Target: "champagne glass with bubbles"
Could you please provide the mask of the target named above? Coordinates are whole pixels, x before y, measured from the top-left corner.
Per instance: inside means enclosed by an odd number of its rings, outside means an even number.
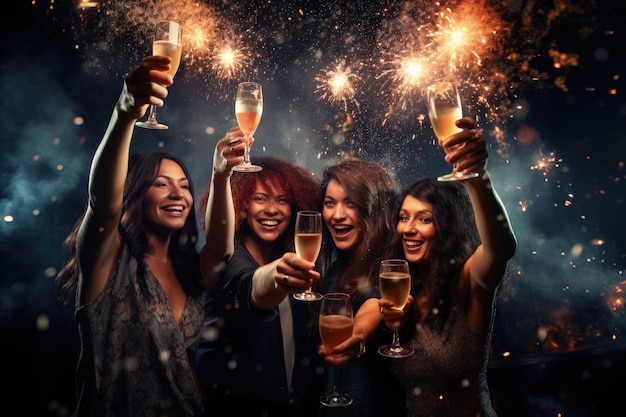
[[[295,228],[295,248],[297,256],[302,259],[306,260],[310,262],[315,262],[319,254],[322,241],[322,220],[321,213],[314,211],[301,211],[297,213]],[[312,291],[310,287],[306,292],[298,294],[294,294],[294,298],[303,301],[314,301],[322,299],[322,295]]]
[[[319,315],[319,330],[321,339],[325,349],[328,353],[336,346],[344,342],[352,336],[353,328],[353,312],[349,294],[341,293],[328,293],[323,296],[321,303],[321,309]],[[331,393],[320,397],[321,404],[328,407],[342,407],[350,405],[353,401],[351,396],[338,390],[339,368],[334,368],[332,391]]]
[[[401,310],[404,308],[410,293],[411,283],[411,279],[407,260],[395,259],[386,259],[381,262],[379,274],[379,287],[382,298],[393,301],[394,303],[394,309]],[[413,350],[400,345],[399,332],[397,324],[392,331],[394,331],[392,344],[379,347],[378,352],[383,356],[391,358],[403,358],[413,355]]]
[[[155,27],[153,46],[153,55],[169,56],[171,59],[169,74],[174,77],[180,65],[182,53],[182,26],[176,22],[172,21],[163,21],[157,23]],[[135,122],[138,127],[153,129],[168,129],[167,125],[158,122],[156,118],[156,106],[151,104],[147,121]]]
[[[235,112],[237,121],[240,128],[247,138],[251,137],[255,132],[260,122],[263,111],[263,101],[262,86],[254,82],[243,82],[238,84],[235,103]],[[262,169],[260,166],[252,164],[249,157],[249,146],[246,144],[243,163],[232,168],[236,171],[247,172],[257,172]]]
[[[442,147],[445,140],[451,135],[461,131],[461,129],[456,126],[455,122],[463,117],[462,112],[461,99],[455,83],[448,81],[440,81],[428,86],[427,89],[427,97],[429,117],[434,131],[439,143]],[[440,181],[455,181],[478,177],[478,173],[461,174],[453,168],[453,172],[436,178]]]

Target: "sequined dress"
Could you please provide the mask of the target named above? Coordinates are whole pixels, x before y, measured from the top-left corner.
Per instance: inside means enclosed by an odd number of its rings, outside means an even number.
[[[402,340],[416,351],[410,358],[390,360],[391,371],[404,386],[408,411],[407,415],[413,417],[497,417],[491,403],[486,377],[489,351],[490,334],[485,337],[478,334],[470,326],[460,309],[457,305],[452,310],[443,330],[439,332],[427,328],[420,323],[416,324],[416,331],[410,341]]]

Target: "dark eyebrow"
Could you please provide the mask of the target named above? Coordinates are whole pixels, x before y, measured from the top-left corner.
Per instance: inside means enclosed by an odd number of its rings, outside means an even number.
[[[160,174],[155,177],[155,180],[159,178],[161,178],[165,179],[169,181],[189,181],[189,180],[186,176],[180,177],[181,178],[177,180],[171,176],[165,175]]]

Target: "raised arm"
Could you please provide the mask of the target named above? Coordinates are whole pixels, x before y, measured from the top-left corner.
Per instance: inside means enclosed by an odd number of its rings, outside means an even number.
[[[202,275],[205,286],[211,288],[215,282],[217,275],[234,252],[235,216],[230,179],[232,168],[243,161],[244,145],[245,138],[238,126],[229,130],[225,136],[216,145],[214,155],[212,177],[211,177],[209,194],[204,215],[204,229],[206,242],[200,253]]]
[[[487,161],[486,140],[474,132],[475,124],[470,118],[464,118],[457,122],[458,126],[464,129],[461,133],[454,135],[444,143],[448,146],[453,146],[460,143],[466,143],[460,149],[447,155],[446,160],[453,164],[457,163],[457,170],[468,172],[472,171],[481,173],[478,178],[462,181],[470,197],[481,242],[479,247],[468,262],[468,272],[473,281],[485,289],[492,290],[500,283],[503,277],[507,261],[512,258],[515,252],[517,243],[505,208],[491,181],[489,174],[486,169]]]
[[[82,222],[79,229],[76,248],[80,267],[79,295],[81,304],[89,303],[98,296],[113,273],[120,253],[121,241],[117,228],[121,216],[124,186],[128,170],[129,154],[133,130],[135,121],[144,114],[149,104],[162,106],[167,93],[166,87],[172,83],[172,77],[166,72],[169,67],[170,57],[148,57],[126,77],[122,91],[113,111],[108,127],[95,153],[90,170],[88,191],[89,195],[88,205]]]

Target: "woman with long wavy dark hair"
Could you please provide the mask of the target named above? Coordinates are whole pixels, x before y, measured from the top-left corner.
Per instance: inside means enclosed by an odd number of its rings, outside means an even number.
[[[318,202],[325,226],[323,232],[323,245],[317,264],[322,278],[314,283],[314,288],[320,293],[341,292],[350,294],[354,313],[354,324],[352,337],[329,352],[320,346],[320,353],[328,367],[328,390],[332,389],[333,373],[341,367],[340,388],[355,400],[350,406],[337,410],[326,408],[322,410],[322,415],[358,416],[401,415],[403,411],[403,394],[389,373],[384,359],[376,353],[378,346],[383,343],[382,322],[378,305],[380,294],[378,287],[377,267],[393,234],[391,219],[391,209],[397,193],[397,185],[387,170],[380,163],[349,157],[325,167],[322,179],[322,190]]]
[[[150,56],[125,77],[124,87],[112,115],[109,125],[92,161],[89,179],[89,199],[86,210],[64,243],[70,256],[57,277],[60,300],[67,304],[75,293],[76,315],[81,343],[81,350],[76,373],[77,416],[140,416],[157,415],[197,417],[204,413],[194,369],[194,358],[203,322],[203,304],[205,289],[196,245],[198,232],[191,177],[181,161],[163,152],[146,152],[130,155],[134,122],[144,114],[149,104],[161,105],[173,78],[167,73],[170,57]],[[243,146],[238,144],[244,136],[239,132],[238,137],[225,137],[217,143],[214,175],[242,162]],[[204,265],[216,264],[228,248],[225,237],[215,235],[203,253]],[[204,282],[212,278],[205,274]]]
[[[449,150],[445,160],[456,165],[456,172],[479,172],[479,177],[456,182],[440,182],[433,178],[419,179],[402,191],[394,211],[396,234],[388,257],[404,258],[409,262],[412,282],[409,300],[403,310],[393,309],[393,301],[382,299],[378,302],[386,324],[391,328],[398,326],[402,329],[401,340],[415,351],[409,358],[389,360],[389,366],[404,388],[408,413],[412,417],[495,417],[496,413],[491,403],[486,375],[497,290],[506,273],[508,261],[513,257],[517,244],[505,208],[494,188],[486,168],[487,159],[486,142],[476,131],[473,119],[465,118],[457,121],[457,126],[463,130],[451,136],[443,143]]]

